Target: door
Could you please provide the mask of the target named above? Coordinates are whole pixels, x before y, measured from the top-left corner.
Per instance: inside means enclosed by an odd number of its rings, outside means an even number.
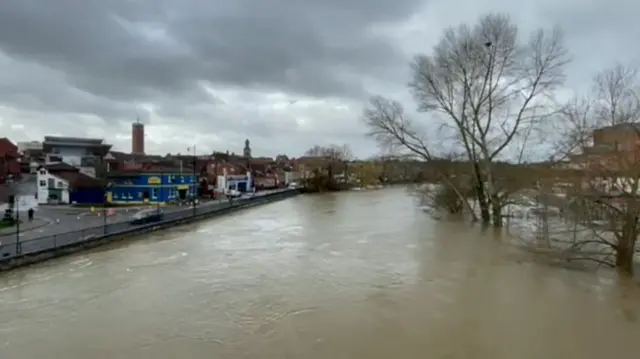
[[[62,194],[62,189],[50,188],[49,187],[48,194],[48,202],[51,203],[59,203],[63,199]]]

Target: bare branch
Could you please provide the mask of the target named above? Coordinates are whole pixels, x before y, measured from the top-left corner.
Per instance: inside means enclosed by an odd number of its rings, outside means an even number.
[[[581,260],[604,261],[603,256],[614,257],[612,264],[625,273],[633,273],[633,258],[640,229],[639,225],[640,211],[640,86],[640,79],[635,69],[618,65],[600,73],[594,79],[594,90],[590,97],[575,99],[565,106],[562,112],[565,128],[564,136],[566,143],[563,148],[571,166],[581,172],[581,177],[574,179],[573,184],[567,191],[568,211],[576,225],[590,229],[591,235],[582,237],[573,244],[567,253],[571,254],[577,251]]]

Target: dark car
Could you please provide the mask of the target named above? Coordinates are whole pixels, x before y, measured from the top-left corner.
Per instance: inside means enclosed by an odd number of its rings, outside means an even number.
[[[164,213],[159,208],[150,209],[142,210],[133,215],[130,224],[135,225],[145,224],[162,221],[164,218]]]

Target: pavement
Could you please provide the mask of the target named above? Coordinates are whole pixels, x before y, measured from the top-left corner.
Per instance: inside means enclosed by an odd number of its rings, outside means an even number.
[[[85,216],[77,212],[73,213],[68,211],[51,208],[47,206],[39,206],[36,212],[34,223],[37,219],[48,220],[50,224],[20,232],[19,236],[13,235],[0,235],[0,258],[13,256],[19,252],[23,254],[37,252],[58,246],[75,243],[85,240],[89,237],[93,237],[124,230],[131,227],[130,218],[135,211],[128,207],[129,211],[116,211],[115,215],[107,217],[105,223],[105,217],[95,215]],[[193,206],[172,206],[163,208],[166,220],[170,220],[190,216],[193,212]],[[229,205],[229,201],[225,199],[202,201],[196,207],[196,214],[201,214],[212,211],[216,207],[222,208]],[[234,203],[247,200],[252,195],[246,195],[241,198],[233,199]],[[256,194],[260,196],[269,193],[278,192],[283,190],[277,190]],[[15,242],[19,238],[19,244]]]
[[[34,230],[39,229],[52,223],[52,221],[48,219],[40,218],[34,218],[32,222],[25,221],[20,224],[19,228],[20,232],[26,232]],[[7,236],[15,235],[17,231],[18,227],[14,226],[0,229],[0,238]]]

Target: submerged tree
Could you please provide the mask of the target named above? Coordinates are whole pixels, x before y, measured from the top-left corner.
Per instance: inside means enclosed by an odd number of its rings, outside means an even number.
[[[570,248],[565,254],[567,259],[596,261],[616,268],[624,273],[633,274],[633,259],[640,229],[638,220],[640,216],[640,75],[637,70],[618,65],[595,76],[595,91],[587,98],[572,101],[564,111],[569,135],[565,137],[572,142],[569,147],[579,149],[579,153],[571,155],[573,162],[583,172],[580,180],[575,183],[570,194],[570,211],[576,222],[590,230],[589,234],[575,237]]]
[[[569,61],[561,32],[557,28],[549,33],[540,29],[523,42],[519,40],[517,28],[506,15],[490,14],[483,17],[472,27],[465,24],[446,30],[430,55],[417,55],[411,65],[413,78],[409,87],[418,105],[418,110],[428,115],[423,121],[417,122],[395,114],[403,112],[401,106],[396,102],[377,97],[372,98],[370,106],[363,115],[371,134],[380,142],[410,151],[429,161],[435,158],[438,139],[428,139],[427,133],[435,128],[444,127],[452,133],[456,144],[464,151],[475,190],[474,194],[479,205],[483,222],[501,226],[503,201],[497,187],[494,163],[501,158],[506,158],[523,152],[528,143],[524,138],[543,125],[553,111],[546,101],[556,88],[564,82],[564,65]]]

